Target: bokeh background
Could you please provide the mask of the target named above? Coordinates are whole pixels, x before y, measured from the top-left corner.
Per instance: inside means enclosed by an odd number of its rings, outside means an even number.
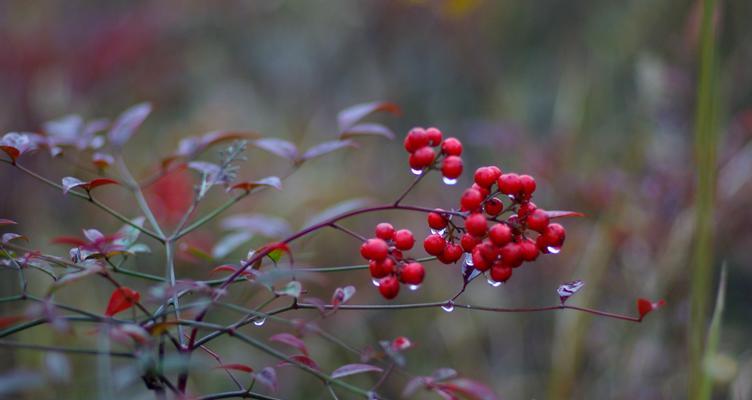
[[[678,399],[687,397],[689,296],[694,222],[693,201],[697,167],[692,156],[700,7],[696,1],[548,1],[542,2],[463,0],[409,1],[259,1],[33,2],[8,0],[0,4],[0,126],[3,132],[39,130],[45,121],[69,114],[113,118],[130,105],[149,100],[155,111],[126,148],[126,158],[138,177],[148,176],[184,137],[218,129],[250,130],[292,141],[302,148],[337,137],[336,112],[350,105],[371,100],[391,100],[402,106],[403,116],[374,116],[401,135],[414,125],[434,125],[464,141],[467,171],[491,163],[538,178],[537,204],[545,208],[583,211],[588,217],[566,221],[568,237],[564,250],[521,269],[508,284],[496,289],[478,279],[465,296],[466,302],[503,306],[555,305],[559,283],[579,278],[587,284],[571,303],[630,314],[636,297],[665,298],[668,305],[640,325],[576,313],[498,314],[438,310],[343,312],[317,323],[359,349],[404,334],[417,344],[408,354],[408,373],[422,376],[444,366],[485,383],[506,399]],[[716,287],[721,264],[728,266],[728,287],[719,354],[707,365],[716,385],[714,398],[745,399],[752,397],[751,257],[752,145],[751,2],[727,0],[717,5],[718,169],[712,288]],[[351,198],[393,199],[412,179],[400,141],[364,138],[359,149],[341,151],[307,163],[285,181],[283,191],[267,191],[242,202],[227,214],[259,213],[282,218],[294,229],[320,210]],[[121,225],[97,209],[42,185],[5,164],[0,166],[0,216],[15,219],[33,247],[64,256],[68,249],[48,243],[51,238],[93,227],[112,233]],[[93,398],[97,383],[91,357],[67,356],[73,374],[66,380],[10,390],[15,382],[0,379],[3,396],[18,398]],[[357,242],[337,232],[323,232],[294,246],[298,261],[305,265],[334,266],[360,263]],[[398,302],[437,301],[453,294],[461,283],[458,268],[431,263],[426,283],[418,292],[402,292]],[[310,293],[326,299],[335,287],[352,283],[358,288],[354,303],[382,303],[364,270],[303,280]],[[164,221],[171,219],[169,210],[183,207],[195,176],[186,172],[167,179],[146,193]],[[445,186],[437,175],[425,180],[406,201],[432,207],[452,207],[471,178],[467,172],[456,186]],[[24,163],[55,181],[66,175],[86,177],[87,154],[54,159],[39,151]],[[111,288],[93,278],[60,291],[57,300],[101,312]],[[280,398],[326,398],[325,388],[306,375],[291,369],[280,371]],[[289,173],[290,165],[281,159],[251,148],[240,172],[245,180]],[[424,216],[395,212],[356,218],[345,225],[366,235],[382,219],[424,233]],[[38,327],[16,336],[19,341],[86,346],[97,343],[86,326],[70,337]],[[2,371],[43,371],[51,365],[41,352],[0,350]],[[226,360],[262,367],[272,361],[231,339],[220,339],[211,347]],[[310,339],[314,359],[327,368],[354,361],[352,355],[314,337]],[[207,369],[191,378],[192,393],[232,389],[223,373]],[[225,233],[219,219],[184,241],[209,250]],[[216,264],[181,255],[178,275],[203,279]],[[103,199],[131,217],[139,212],[124,190],[102,190]],[[157,252],[128,261],[133,269],[162,274],[161,255]],[[235,301],[250,307],[268,296],[249,286],[232,294]],[[117,389],[120,397],[151,398],[138,381]],[[399,373],[385,383],[385,394],[397,398],[408,378]],[[269,323],[244,330],[263,339],[286,327]],[[16,291],[15,272],[5,270],[0,285],[5,296]],[[48,278],[31,274],[31,291],[43,292]],[[219,190],[201,207],[203,212],[227,198]],[[211,320],[228,323],[235,316],[216,313]],[[124,279],[124,283],[146,291],[146,282]],[[247,244],[224,260],[236,260],[247,251]],[[367,387],[374,380],[360,376],[352,381]],[[3,305],[5,315],[18,305]]]

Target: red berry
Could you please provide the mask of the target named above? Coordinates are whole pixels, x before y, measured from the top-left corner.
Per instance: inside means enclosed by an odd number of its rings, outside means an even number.
[[[449,263],[455,263],[461,258],[463,254],[463,250],[461,246],[453,243],[447,243],[446,247],[445,247],[441,257],[442,262]]]
[[[503,205],[502,201],[497,198],[488,199],[484,205],[484,209],[487,214],[491,216],[495,216],[499,214],[503,211]]]
[[[474,176],[474,180],[480,187],[488,188],[496,182],[500,175],[500,170],[489,167],[481,167],[476,170]]]
[[[460,202],[462,209],[472,211],[478,209],[484,198],[479,190],[471,188],[464,190]]]
[[[440,144],[442,141],[443,136],[441,131],[438,128],[432,127],[426,129],[426,134],[429,140],[429,144],[432,146],[436,146]]]
[[[406,137],[404,141],[404,147],[410,154],[421,148],[429,144],[429,138],[426,132],[423,128],[417,128],[417,127],[410,130]]]
[[[497,282],[505,282],[511,277],[512,273],[512,268],[502,262],[495,262],[491,268],[490,276],[491,274],[491,279]]]
[[[462,152],[462,145],[460,141],[455,138],[451,137],[446,139],[442,142],[441,149],[444,154],[448,156],[460,156]]]
[[[541,233],[545,231],[545,230],[549,224],[550,220],[545,211],[540,209],[537,209],[529,215],[528,215],[526,219],[526,223],[528,228]]]
[[[473,183],[470,188],[473,189],[474,189],[480,192],[483,199],[484,199],[489,196],[490,192],[491,191],[487,188],[481,186],[476,183]]]
[[[537,207],[534,202],[528,201],[523,201],[520,205],[519,209],[518,210],[517,215],[520,219],[524,219],[525,218],[531,213],[537,209]]]
[[[512,231],[510,227],[503,223],[499,223],[492,226],[489,231],[489,238],[494,244],[498,246],[502,246],[508,243],[512,240]]]
[[[417,262],[412,262],[405,265],[402,269],[400,273],[400,277],[402,281],[407,284],[413,285],[417,285],[421,284],[424,278],[425,272],[423,265]]]
[[[486,234],[487,228],[487,223],[486,219],[482,214],[478,213],[474,213],[467,217],[465,221],[465,228],[470,235],[477,237],[481,237]]]
[[[517,195],[521,191],[522,187],[519,177],[516,173],[506,173],[501,175],[497,181],[499,187],[499,191],[507,195]]]
[[[382,278],[390,274],[394,271],[394,261],[390,258],[385,258],[384,260],[380,261],[371,260],[369,263],[369,270],[372,277],[377,279]]]
[[[448,221],[443,215],[438,213],[444,210],[438,209],[434,212],[428,213],[427,219],[429,227],[436,230],[440,230],[446,228]]]
[[[433,234],[426,237],[424,241],[424,248],[427,253],[431,255],[436,256],[441,255],[444,251],[446,243],[445,239],[441,236],[437,234]]]
[[[360,249],[360,252],[363,257],[367,259],[379,261],[383,260],[387,257],[388,253],[388,245],[384,240],[376,238],[372,238],[363,243]]]
[[[402,229],[395,232],[394,236],[394,240],[396,248],[400,250],[407,250],[411,249],[414,245],[415,240],[411,231],[407,229]]]
[[[398,261],[403,259],[403,252],[397,249],[393,249],[392,252],[391,252],[393,257]]]
[[[385,240],[391,240],[394,234],[395,230],[393,226],[389,223],[383,222],[385,223],[380,223],[376,225],[375,231],[375,235],[379,238]]]
[[[533,261],[538,258],[539,251],[536,245],[533,241],[527,239],[519,243],[520,247],[521,254],[524,261],[529,261],[527,262]]]
[[[499,255],[499,249],[493,243],[488,240],[486,240],[477,246],[480,251],[481,256],[485,259],[490,262],[494,261]]]
[[[435,151],[431,147],[425,146],[420,148],[410,155],[409,160],[409,164],[412,169],[421,170],[424,168],[429,167],[433,162],[435,158]]]
[[[471,256],[474,268],[480,271],[485,271],[490,268],[491,262],[486,259],[482,256],[480,246],[478,246],[472,251]]]
[[[464,234],[461,238],[460,242],[462,249],[466,252],[471,252],[479,242],[476,238],[469,234]]]
[[[557,223],[550,223],[545,229],[539,238],[542,236],[545,240],[546,246],[555,247],[561,247],[565,240],[566,232],[563,226]]]
[[[524,198],[530,198],[535,190],[537,185],[535,180],[532,176],[528,175],[521,175],[519,178],[522,193]]]
[[[442,163],[442,175],[449,179],[455,179],[461,175],[463,168],[463,162],[461,158],[457,156],[447,156]]]
[[[388,276],[383,278],[379,281],[379,285],[378,289],[382,296],[387,299],[393,299],[398,295],[400,287],[398,280],[393,276]]]
[[[499,252],[502,260],[505,264],[515,268],[521,265],[523,261],[521,249],[519,245],[515,242],[511,242],[501,247]]]

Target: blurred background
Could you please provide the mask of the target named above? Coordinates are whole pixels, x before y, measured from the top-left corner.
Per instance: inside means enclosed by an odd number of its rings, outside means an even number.
[[[8,0],[0,3],[0,126],[3,131],[39,131],[46,121],[76,112],[87,119],[114,118],[131,104],[149,100],[155,110],[126,148],[126,159],[139,179],[151,175],[184,137],[219,129],[249,130],[292,141],[302,148],[337,137],[336,112],[352,104],[386,99],[402,106],[402,116],[374,115],[401,136],[412,126],[435,126],[464,142],[466,171],[490,164],[537,177],[536,203],[543,208],[584,211],[586,218],[566,220],[567,242],[561,254],[545,256],[516,272],[511,282],[496,289],[480,279],[471,284],[464,302],[502,306],[542,306],[556,304],[558,284],[578,278],[587,283],[571,304],[633,314],[635,298],[666,299],[668,305],[639,324],[574,313],[498,314],[434,309],[391,312],[342,312],[316,323],[359,349],[404,334],[417,344],[407,354],[409,374],[426,375],[443,366],[490,385],[503,399],[675,399],[687,397],[689,301],[694,222],[693,193],[698,170],[692,154],[701,6],[696,1],[565,1],[527,2],[471,0],[401,1],[256,1],[33,2]],[[718,189],[716,196],[712,299],[722,263],[729,268],[720,351],[706,366],[715,384],[714,399],[752,398],[752,296],[751,230],[752,174],[752,29],[752,2],[727,0],[717,7]],[[284,219],[293,230],[322,209],[356,197],[392,201],[412,179],[400,139],[363,138],[359,150],[345,150],[309,162],[283,182],[283,191],[268,191],[243,201],[226,215],[257,213]],[[97,209],[57,192],[4,164],[0,165],[0,216],[20,222],[14,230],[31,238],[29,246],[64,257],[69,249],[48,243],[53,236],[76,235],[85,227],[112,233],[122,225]],[[91,357],[66,356],[72,372],[68,379],[4,392],[10,398],[90,398],[97,386]],[[329,230],[295,244],[296,262],[314,267],[360,264],[356,240]],[[156,183],[146,192],[160,219],[169,225],[189,203],[195,174],[180,171]],[[304,278],[304,286],[314,295],[328,300],[335,287],[353,283],[358,288],[353,303],[383,303],[364,270]],[[416,292],[403,291],[398,303],[445,300],[461,286],[459,267],[429,263],[426,283]],[[71,153],[58,160],[42,152],[24,157],[24,165],[55,181],[69,175],[85,178],[91,153]],[[405,202],[432,207],[453,207],[472,176],[467,172],[456,186],[445,186],[438,175],[427,178]],[[57,294],[57,301],[101,312],[112,287],[91,278]],[[205,279],[214,266],[241,258],[250,246],[263,244],[268,238],[255,237],[222,259],[211,262],[179,253],[178,276]],[[281,398],[327,398],[326,390],[310,377],[289,367],[280,370]],[[413,230],[423,239],[425,216],[394,212],[351,219],[344,225],[367,236],[382,219]],[[242,180],[290,173],[290,163],[252,148],[240,171]],[[85,325],[73,337],[37,327],[14,337],[23,342],[86,346],[97,343]],[[226,337],[211,343],[224,360],[261,368],[273,362],[253,349]],[[2,371],[43,371],[52,365],[43,353],[2,348]],[[336,346],[311,336],[312,356],[327,370],[356,359]],[[207,369],[192,377],[190,390],[197,394],[233,389],[223,373]],[[182,242],[209,251],[227,233],[220,218]],[[101,199],[130,217],[139,213],[124,189],[101,189]],[[161,275],[161,252],[129,259],[130,268]],[[232,299],[250,308],[268,297],[260,288],[233,289]],[[118,397],[153,398],[138,381],[117,388]],[[384,395],[398,398],[408,378],[397,373],[384,384]],[[3,270],[0,285],[4,297],[17,291],[14,271]],[[243,331],[264,338],[287,327],[270,323]],[[199,215],[222,203],[227,195],[218,190],[200,208]],[[31,273],[31,292],[43,293],[49,279]],[[125,277],[123,283],[145,291],[149,283]],[[236,316],[219,312],[210,320],[229,324]],[[361,376],[351,381],[367,388],[373,377]],[[4,315],[19,306],[2,304]],[[204,159],[217,161],[215,148]],[[290,316],[315,316],[311,310]],[[116,372],[127,366],[115,361]]]

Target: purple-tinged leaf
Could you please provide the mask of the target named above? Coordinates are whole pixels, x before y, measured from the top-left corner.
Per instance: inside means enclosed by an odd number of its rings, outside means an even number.
[[[302,292],[302,284],[298,281],[290,281],[284,288],[274,291],[275,294],[281,296],[287,296],[295,298],[299,298]]]
[[[282,186],[281,179],[275,176],[270,176],[257,181],[246,181],[235,184],[227,188],[227,192],[234,190],[243,190],[250,193],[253,189],[261,187],[270,187],[274,188],[278,190],[282,190]]]
[[[5,233],[4,235],[3,233],[1,240],[3,244],[9,243],[11,241],[19,239],[24,240],[28,242],[28,238],[26,236],[15,233]]]
[[[98,264],[92,264],[88,266],[84,269],[79,271],[66,274],[57,280],[54,284],[55,287],[60,287],[94,274],[102,272],[105,270],[103,266],[97,263]]]
[[[110,329],[110,335],[112,339],[126,345],[130,345],[134,342],[142,345],[151,341],[151,336],[148,331],[139,325],[126,323],[127,324],[115,324],[115,326]]]
[[[213,163],[202,161],[192,161],[187,164],[189,168],[197,171],[208,177],[208,180],[213,180],[213,176],[214,177],[220,172],[221,168],[219,165]]]
[[[336,204],[314,215],[306,222],[305,226],[310,226],[327,220],[334,217],[366,206],[373,203],[373,199],[363,198],[357,198],[355,199],[346,200]]]
[[[348,364],[338,368],[332,372],[331,377],[333,379],[337,379],[348,376],[368,372],[383,372],[383,369],[372,365],[366,364]]]
[[[304,355],[308,355],[308,351],[304,341],[301,339],[289,333],[281,333],[273,335],[268,339],[271,341],[273,341],[291,346],[302,352]]]
[[[255,132],[246,131],[242,132],[230,131],[213,131],[200,136],[195,136],[182,139],[179,143],[176,156],[186,157],[190,158],[195,156],[203,151],[210,146],[223,141],[232,140],[257,138],[261,135]]]
[[[231,364],[221,364],[214,368],[228,370],[233,370],[242,372],[251,373],[253,372],[253,368],[244,364],[240,364],[235,363]]]
[[[91,242],[96,242],[105,239],[105,235],[100,232],[99,230],[95,229],[84,229],[83,232],[84,236]]]
[[[585,284],[582,280],[574,280],[576,281],[567,282],[562,284],[558,287],[557,292],[560,298],[561,304],[564,304],[568,299],[570,297],[579,291]]]
[[[97,187],[110,184],[119,184],[119,182],[113,179],[107,178],[97,178],[87,182],[81,181],[80,179],[73,177],[65,177],[62,179],[63,193],[66,194],[73,189],[77,188],[81,188],[87,191],[90,191]]]
[[[255,379],[264,386],[268,388],[270,391],[275,392],[277,391],[277,379],[276,370],[272,367],[265,367],[259,372],[254,374]]]
[[[141,103],[131,107],[122,113],[113,124],[108,133],[108,137],[111,144],[116,147],[121,147],[128,141],[150,113],[151,111],[151,105],[148,103]]]
[[[292,360],[298,363],[306,366],[312,369],[319,371],[320,369],[318,365],[314,360],[309,357],[305,355],[299,354],[301,355],[295,355],[288,357]],[[284,366],[293,365],[293,363],[288,361],[282,361],[276,366],[280,367]]]
[[[345,132],[371,113],[378,112],[388,112],[397,115],[401,114],[401,108],[394,103],[379,101],[371,102],[354,105],[343,110],[338,113],[337,120],[340,133],[341,132]]]
[[[297,161],[299,156],[299,152],[295,144],[285,140],[273,138],[263,138],[265,139],[260,139],[249,142],[249,144],[273,154],[292,161]]]
[[[497,400],[499,398],[489,387],[474,380],[466,378],[458,378],[442,383],[437,383],[435,387],[449,392],[454,395],[461,395],[471,400]]]
[[[63,193],[66,194],[71,190],[78,187],[82,187],[86,185],[86,182],[74,177],[65,177],[62,179]]]
[[[354,286],[350,285],[345,287],[337,288],[332,295],[331,304],[335,309],[341,304],[345,303],[355,294],[356,290]]]
[[[239,214],[228,217],[222,220],[221,225],[222,229],[250,232],[248,233],[262,235],[269,238],[274,238],[288,235],[291,231],[291,227],[285,219],[278,217],[255,213],[249,213],[247,214]]]
[[[566,217],[583,217],[586,215],[585,214],[578,212],[571,211],[551,210],[544,210],[545,214],[551,219],[561,218]]]
[[[319,298],[313,297],[305,297],[305,302],[310,304],[314,306],[322,315],[326,313],[327,309],[326,310],[326,305],[327,305],[325,301]]]
[[[303,154],[302,159],[304,160],[308,160],[330,153],[343,148],[350,147],[358,147],[353,141],[349,140],[335,140],[321,143],[310,148]]]
[[[37,134],[26,132],[21,133],[15,132],[11,132],[4,135],[0,140],[0,150],[3,150],[11,159],[13,163],[23,154],[38,149],[39,145],[44,142],[45,138]]]
[[[382,124],[372,123],[362,123],[353,126],[340,133],[340,139],[348,139],[360,136],[380,136],[391,140],[394,139],[395,135],[391,130]]]
[[[5,225],[15,225],[18,223],[14,221],[9,219],[4,219],[0,218],[0,226]]]
[[[418,376],[411,379],[405,386],[402,393],[402,397],[407,398],[413,395],[419,390],[427,386],[433,380],[429,377],[422,376]]]
[[[458,375],[457,371],[451,368],[440,368],[436,370],[431,374],[431,377],[437,381],[441,381],[456,377]]]
[[[241,231],[239,232],[234,232],[224,236],[218,240],[212,248],[211,255],[214,259],[221,259],[227,256],[233,251],[253,238],[253,234]]]
[[[114,159],[112,155],[105,153],[94,153],[92,156],[92,162],[94,166],[101,170],[106,169],[114,163]]]

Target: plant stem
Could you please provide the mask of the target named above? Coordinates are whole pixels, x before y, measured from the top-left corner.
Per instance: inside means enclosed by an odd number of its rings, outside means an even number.
[[[111,352],[103,353],[102,351],[94,349],[84,349],[64,347],[52,346],[33,344],[20,343],[4,340],[0,340],[0,347],[10,347],[22,349],[45,351],[49,351],[70,353],[90,355],[94,355],[107,354],[112,357],[134,358],[135,354],[124,352]]]
[[[185,228],[181,231],[174,234],[172,238],[173,240],[177,240],[181,238],[191,232],[197,229],[217,216],[250,194],[250,192],[243,192],[243,193],[232,198],[219,207],[214,209],[207,214],[192,223]]]

